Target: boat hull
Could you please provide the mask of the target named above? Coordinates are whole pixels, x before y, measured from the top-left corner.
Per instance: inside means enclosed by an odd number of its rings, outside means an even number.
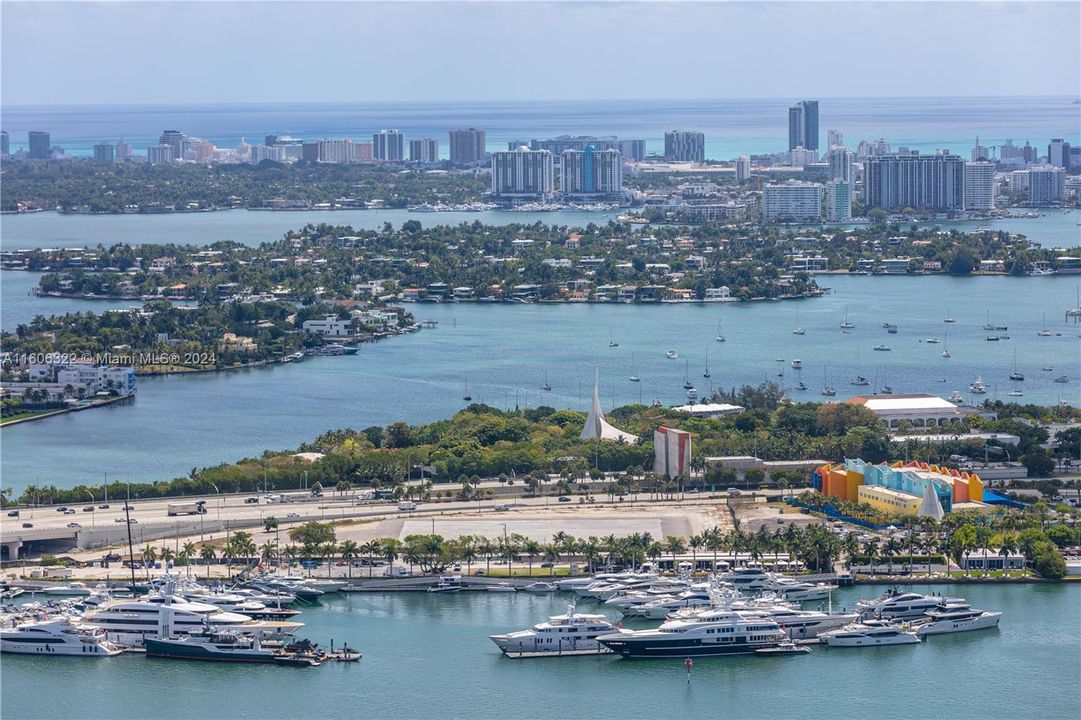
[[[147,639],[145,645],[147,657],[170,659],[195,660],[240,663],[252,663],[271,664],[276,662],[274,653],[267,651],[245,650],[220,651],[210,647],[174,641],[167,641]]]
[[[119,650],[110,650],[98,644],[86,643],[66,643],[62,641],[52,642],[24,642],[17,640],[2,639],[0,643],[0,653],[11,654],[87,657],[106,657],[119,654]]]
[[[918,644],[921,640],[915,635],[908,633],[889,637],[823,637],[824,642],[830,647],[869,647],[895,645]]]
[[[735,642],[722,644],[716,643],[705,643],[698,639],[683,639],[677,638],[667,639],[631,640],[613,638],[601,640],[602,643],[616,653],[628,659],[704,657],[753,654],[760,649],[776,646],[779,643],[757,643]]]
[[[922,636],[929,635],[945,634],[993,628],[998,627],[1001,613],[987,613],[979,617],[967,620],[941,620],[928,623],[917,628],[917,633]]]

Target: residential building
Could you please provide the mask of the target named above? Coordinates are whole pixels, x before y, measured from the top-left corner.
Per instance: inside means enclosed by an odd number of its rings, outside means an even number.
[[[818,152],[798,146],[788,152],[788,165],[795,167],[804,167],[818,162]]]
[[[827,138],[828,136],[827,149],[835,147],[839,147],[844,145],[844,140],[843,135],[840,131],[834,130],[828,130]]]
[[[285,146],[279,145],[252,145],[249,149],[249,162],[252,164],[257,164],[265,160],[281,163],[286,162],[286,150]]]
[[[799,147],[815,151],[819,150],[819,114],[818,101],[799,101],[789,109],[789,151]]]
[[[340,164],[351,163],[353,159],[352,141],[348,138],[344,139],[322,139],[317,142],[317,161],[321,163],[331,163]]]
[[[622,159],[620,153],[613,149],[598,151],[592,146],[588,146],[583,150],[565,150],[560,157],[561,174],[560,189],[564,194],[618,194],[622,192]]]
[[[1028,171],[1028,198],[1030,203],[1034,205],[1043,205],[1058,202],[1064,199],[1066,172],[1064,168],[1050,165],[1031,167]]]
[[[340,319],[335,315],[327,315],[321,320],[310,320],[306,321],[302,324],[302,328],[306,331],[326,337],[349,337],[353,335],[350,320],[344,320]]]
[[[177,158],[175,146],[164,144],[149,147],[147,151],[148,162],[151,164],[174,162]]]
[[[0,130],[0,156],[6,157],[10,155],[10,141],[8,132]]]
[[[1010,194],[1016,196],[1027,196],[1029,188],[1029,173],[1027,169],[1010,172],[1008,184]]]
[[[318,162],[319,154],[318,142],[303,142],[301,148],[301,159],[308,162]]]
[[[826,183],[827,221],[832,222],[849,222],[852,217],[852,183],[847,181],[834,180]]]
[[[828,160],[830,171],[830,179],[836,181],[847,183],[854,183],[853,170],[854,157],[852,151],[844,147],[838,146],[832,146],[828,151]]]
[[[1065,169],[1069,169],[1070,144],[1060,138],[1051,140],[1048,147],[1047,158],[1048,164],[1057,167]]]
[[[995,164],[987,161],[965,162],[965,191],[964,206],[966,210],[990,210],[994,208],[994,190]]]
[[[736,181],[740,183],[745,182],[750,179],[752,170],[750,158],[746,155],[741,155],[734,161],[735,177]]]
[[[987,147],[980,145],[978,136],[971,152],[971,162],[987,161],[991,159],[991,150]]]
[[[184,147],[186,136],[182,132],[175,130],[165,130],[161,135],[159,139],[159,145],[167,145],[173,148],[173,159],[178,160],[184,158]]]
[[[104,141],[93,146],[93,153],[94,161],[99,163],[108,164],[112,163],[114,160],[114,146]]]
[[[782,184],[769,184],[764,186],[762,202],[762,215],[766,221],[820,219],[822,212],[823,188],[820,184],[797,181],[790,181]]]
[[[924,208],[944,211],[964,209],[964,162],[961,157],[944,152],[924,156],[915,151],[906,154],[896,153],[868,157],[864,166],[864,203],[869,208],[879,208],[887,210],[897,210],[910,207],[915,209]]]
[[[528,144],[531,150],[549,150],[556,157],[566,150],[583,150],[587,147],[592,146],[598,151],[613,149],[619,152],[623,158],[639,161],[645,158],[645,139],[620,139],[614,136],[575,136],[563,135],[555,138],[543,140],[532,139]]]
[[[670,160],[680,162],[705,162],[704,133],[696,131],[686,131],[673,130],[664,133],[664,156]]]
[[[409,158],[411,162],[434,163],[439,161],[439,157],[438,140],[430,138],[409,141]]]
[[[400,162],[405,159],[404,150],[404,136],[399,130],[382,130],[373,135],[373,156],[376,161],[389,162]]]
[[[451,163],[462,164],[473,164],[483,162],[485,158],[485,131],[472,128],[467,129],[453,130],[449,132],[449,158]]]
[[[533,151],[522,145],[518,150],[492,153],[491,168],[492,195],[507,197],[530,197],[543,199],[549,197],[554,191],[554,163],[552,153],[546,150]]]
[[[352,145],[352,161],[359,163],[370,163],[374,161],[374,145],[370,142],[354,142]]]
[[[788,269],[793,272],[823,272],[829,270],[828,258],[824,256],[812,256],[794,255],[789,257]]]
[[[32,159],[49,159],[51,156],[51,141],[49,132],[37,131],[29,131],[28,136],[28,157]]]
[[[116,144],[115,147],[114,158],[118,161],[125,161],[133,157],[133,151],[132,146],[121,138]]]

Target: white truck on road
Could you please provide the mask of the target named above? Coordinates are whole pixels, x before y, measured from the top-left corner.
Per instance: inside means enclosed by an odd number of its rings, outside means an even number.
[[[193,502],[173,503],[169,503],[167,507],[167,512],[168,516],[201,514],[205,514],[205,501],[191,501]]]
[[[398,509],[401,511],[413,511],[417,509],[417,504],[412,501],[402,501],[398,503]]]

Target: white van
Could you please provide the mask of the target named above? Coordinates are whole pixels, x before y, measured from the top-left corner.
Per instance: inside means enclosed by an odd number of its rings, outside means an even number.
[[[413,511],[417,509],[416,503],[412,501],[402,501],[398,503],[398,509],[401,511]]]

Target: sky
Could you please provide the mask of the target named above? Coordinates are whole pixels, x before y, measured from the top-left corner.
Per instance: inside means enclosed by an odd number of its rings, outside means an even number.
[[[349,3],[345,2],[24,2],[1,0],[0,11],[0,102],[6,105],[46,105],[461,100],[820,97],[1078,95],[1081,82],[1081,2],[686,2]]]

